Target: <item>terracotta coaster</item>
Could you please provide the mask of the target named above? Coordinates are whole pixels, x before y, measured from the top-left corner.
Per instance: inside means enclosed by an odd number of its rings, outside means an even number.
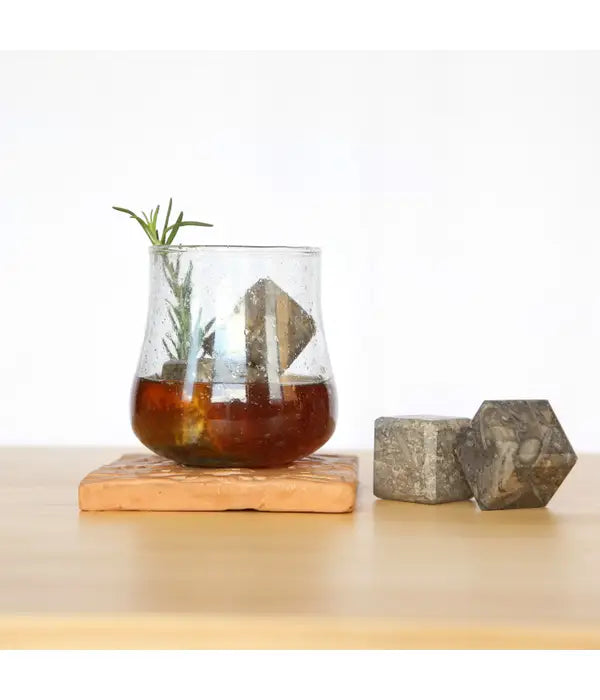
[[[79,507],[85,511],[128,510],[141,511],[216,511],[249,509],[261,511],[338,513],[350,512],[354,508],[358,477],[358,460],[356,456],[325,454],[315,454],[284,467],[263,469],[237,468],[203,468],[182,466],[161,457],[145,454],[129,454],[88,474],[79,484]]]

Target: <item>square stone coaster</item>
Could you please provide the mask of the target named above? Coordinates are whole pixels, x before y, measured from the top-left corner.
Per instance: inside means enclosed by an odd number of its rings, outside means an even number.
[[[217,511],[250,509],[260,511],[336,513],[350,512],[354,508],[358,479],[358,459],[355,455],[315,454],[284,467],[260,469],[242,468],[209,468],[187,467],[151,454],[128,454],[109,464],[92,471],[79,484],[79,508],[84,511],[130,510],[135,511]]]

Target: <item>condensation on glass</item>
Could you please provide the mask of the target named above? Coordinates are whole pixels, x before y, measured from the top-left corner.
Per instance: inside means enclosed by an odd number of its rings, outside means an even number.
[[[333,434],[336,417],[336,395],[324,333],[320,305],[320,250],[311,248],[198,246],[155,246],[150,249],[150,295],[146,331],[132,393],[131,408],[133,430],[142,443],[156,453],[187,465],[218,467],[265,467],[287,464],[320,448]]]

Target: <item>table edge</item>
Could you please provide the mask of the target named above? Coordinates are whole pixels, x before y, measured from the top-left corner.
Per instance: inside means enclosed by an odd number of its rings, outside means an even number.
[[[417,620],[323,616],[282,616],[160,615],[145,614],[129,615],[40,615],[14,614],[0,616],[0,649],[600,649],[600,626],[545,625],[505,623],[483,624],[462,623],[454,621],[425,623]]]

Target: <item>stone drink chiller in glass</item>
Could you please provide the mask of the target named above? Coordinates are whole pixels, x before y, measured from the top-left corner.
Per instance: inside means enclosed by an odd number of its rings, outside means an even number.
[[[328,440],[334,431],[336,416],[336,395],[323,328],[320,304],[320,250],[312,248],[214,246],[153,246],[150,250],[150,295],[146,331],[132,392],[131,409],[133,430],[142,443],[157,454],[187,465],[215,467],[267,467],[285,464],[314,452]]]

